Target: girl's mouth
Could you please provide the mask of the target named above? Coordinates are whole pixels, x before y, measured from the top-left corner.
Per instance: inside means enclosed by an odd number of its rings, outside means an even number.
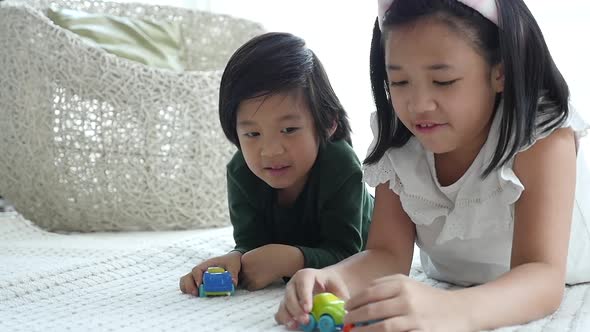
[[[416,130],[421,133],[429,133],[433,132],[438,129],[439,129],[445,125],[446,124],[426,123],[421,123],[423,124],[419,124],[415,125]]]

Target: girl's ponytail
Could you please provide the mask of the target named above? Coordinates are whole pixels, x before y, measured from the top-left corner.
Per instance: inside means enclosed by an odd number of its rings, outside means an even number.
[[[364,164],[372,164],[377,162],[391,146],[402,146],[408,141],[411,136],[410,132],[394,115],[390,100],[387,75],[385,65],[385,56],[383,47],[382,36],[378,20],[376,20],[373,31],[370,54],[370,73],[373,96],[377,111],[378,132],[375,144],[372,150],[364,161]],[[393,137],[396,135],[401,136],[401,142],[394,142]]]
[[[503,96],[504,107],[498,144],[496,151],[484,174],[488,174],[495,168],[504,164],[523,148],[533,142],[536,135],[551,131],[559,127],[566,119],[568,115],[568,104],[569,90],[567,84],[553,61],[538,24],[526,6],[523,1],[505,0],[497,0],[499,19],[499,38],[502,62],[504,67],[505,81]]]

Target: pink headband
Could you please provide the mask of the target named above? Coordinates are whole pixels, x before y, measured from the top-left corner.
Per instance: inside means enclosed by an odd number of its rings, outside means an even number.
[[[456,0],[472,8],[477,11],[482,15],[497,25],[498,25],[498,14],[495,0]],[[379,26],[382,27],[382,23],[386,12],[391,6],[394,0],[378,0],[378,14]]]

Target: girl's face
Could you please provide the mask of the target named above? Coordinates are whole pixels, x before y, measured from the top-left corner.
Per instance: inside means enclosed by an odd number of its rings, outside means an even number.
[[[496,93],[501,92],[503,88],[502,66],[491,67],[464,36],[449,28],[445,23],[433,18],[425,18],[410,24],[394,28],[387,32],[385,43],[385,60],[393,109],[401,121],[416,137],[426,149],[438,154],[454,152],[478,151],[486,140],[491,122]]]
[[[311,113],[303,97],[303,93],[286,93],[276,94],[245,100],[239,104],[237,115],[237,130],[240,146],[246,162],[252,172],[271,187],[289,192],[288,196],[296,197],[302,190],[307,180],[308,174],[316,159],[319,147],[319,140]]]

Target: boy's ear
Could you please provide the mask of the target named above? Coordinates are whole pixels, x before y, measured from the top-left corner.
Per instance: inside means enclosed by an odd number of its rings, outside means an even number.
[[[503,92],[504,88],[505,78],[504,71],[504,67],[502,63],[501,63],[494,65],[492,68],[491,78],[492,82],[492,86],[496,92],[497,93]]]
[[[335,121],[337,120],[333,121],[332,127],[328,130],[328,137],[332,137],[333,133],[334,134],[338,127],[337,121]]]

